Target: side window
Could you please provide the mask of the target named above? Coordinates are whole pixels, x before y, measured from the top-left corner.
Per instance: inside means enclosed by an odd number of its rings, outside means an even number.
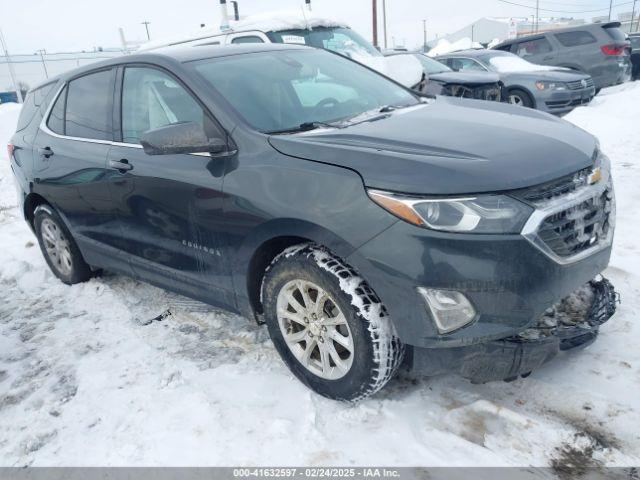
[[[241,37],[236,37],[232,39],[232,44],[254,43],[264,43],[263,39],[261,37],[257,36],[239,36]]]
[[[202,108],[186,90],[170,76],[156,69],[143,67],[127,67],[124,72],[122,99],[122,142],[127,143],[133,143],[138,144],[143,132],[180,122],[195,122],[203,126],[204,132],[210,132],[216,128],[210,118]]]
[[[16,131],[20,131],[26,128],[30,124],[39,108],[45,101],[51,92],[56,82],[54,82],[29,92],[24,102],[17,124]]]
[[[71,81],[67,88],[67,96],[65,118],[65,135],[74,137],[103,140],[113,140],[113,135],[111,127],[112,113],[113,83],[114,70],[108,70],[86,75]]]
[[[521,57],[525,58],[529,56],[537,55],[552,52],[553,49],[550,43],[545,37],[536,39],[522,42],[517,44],[514,53]]]
[[[587,31],[574,31],[570,32],[559,33],[555,34],[556,37],[561,44],[566,47],[570,47],[590,44],[596,42],[596,38],[592,34]]]
[[[65,133],[64,128],[64,113],[66,100],[67,88],[66,86],[57,98],[47,121],[47,125],[50,130],[55,133],[62,135]]]
[[[511,51],[513,44],[505,44],[507,45],[503,45],[493,48],[496,50],[511,52]]]

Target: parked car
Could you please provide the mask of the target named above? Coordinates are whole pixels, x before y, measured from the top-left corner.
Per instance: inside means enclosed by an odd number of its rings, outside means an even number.
[[[277,43],[309,46],[331,51],[357,61],[393,79],[407,87],[414,88],[421,82],[424,73],[419,62],[413,57],[395,57],[387,59],[370,43],[345,23],[332,19],[314,16],[310,12],[306,14],[299,12],[277,12],[251,16],[239,21],[231,21],[223,20],[223,26],[171,39],[152,41],[141,46],[140,51],[154,51],[161,49],[189,46],[228,45],[250,43]],[[221,5],[224,19],[226,13],[226,3]]]
[[[326,51],[302,46],[249,44],[230,47],[205,47],[123,56],[78,68],[31,90],[8,149],[22,210],[54,275],[67,285],[86,281],[101,269],[128,275],[265,323],[278,353],[296,376],[316,392],[334,399],[357,400],[383,387],[402,363],[430,375],[453,371],[478,383],[526,375],[557,353],[591,343],[615,308],[615,294],[609,281],[597,277],[609,263],[614,225],[614,197],[609,162],[592,135],[550,115],[497,102],[474,102],[451,97],[424,98],[360,64]]]
[[[502,101],[502,86],[498,74],[487,72],[455,72],[444,64],[419,53],[400,53],[394,52],[385,54],[385,56],[411,56],[419,61],[425,73],[425,78],[414,88],[423,93],[431,95],[443,95],[464,98],[494,101]]]
[[[456,71],[473,72],[484,72],[489,71],[499,74],[509,102],[516,105],[533,108],[555,114],[563,114],[568,112],[579,105],[588,104],[595,95],[595,89],[593,81],[588,75],[568,70],[558,70],[533,64],[511,53],[494,50],[475,49],[455,52],[437,57],[437,59]]]
[[[636,80],[640,79],[640,33],[629,34],[631,53],[630,57],[632,64],[632,79]]]
[[[597,23],[562,29],[512,39],[495,46],[494,49],[511,52],[535,64],[565,67],[588,74],[592,77],[597,90],[624,82],[629,80],[631,71],[629,55],[627,51],[628,43],[618,21],[607,23]]]

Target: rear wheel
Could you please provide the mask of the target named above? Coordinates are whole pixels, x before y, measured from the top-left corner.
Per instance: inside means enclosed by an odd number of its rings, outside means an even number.
[[[279,354],[297,378],[319,394],[333,399],[354,401],[371,395],[384,386],[393,375],[403,359],[404,349],[396,335],[385,308],[370,287],[351,269],[339,259],[324,249],[313,245],[302,245],[289,249],[275,259],[265,275],[262,290],[265,317],[271,338]]]
[[[34,213],[34,227],[42,253],[51,271],[63,282],[67,284],[73,284],[83,282],[91,278],[92,274],[91,270],[84,260],[74,240],[58,214],[45,204],[37,207]]]
[[[512,89],[514,90],[509,90],[508,95],[508,100],[510,104],[531,108],[533,107],[533,102],[531,98],[528,93],[522,90],[518,89]]]

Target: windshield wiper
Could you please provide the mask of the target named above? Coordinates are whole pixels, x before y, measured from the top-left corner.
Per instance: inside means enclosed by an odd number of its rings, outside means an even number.
[[[269,134],[282,134],[302,132],[309,131],[324,127],[327,128],[344,128],[344,126],[338,123],[333,123],[318,121],[311,122],[305,122],[295,127],[279,130],[266,132]]]
[[[393,111],[407,108],[418,105],[419,104],[401,104],[399,105],[386,105],[381,107],[378,111],[380,113],[388,113],[393,112]]]
[[[328,128],[341,129],[361,123],[379,120],[388,117],[393,111],[414,106],[413,104],[406,104],[404,105],[385,105],[368,111],[362,112],[353,116],[333,123],[329,122],[317,121],[305,122],[295,127],[280,130],[268,131],[267,134],[283,134],[296,133],[314,130],[323,127]]]

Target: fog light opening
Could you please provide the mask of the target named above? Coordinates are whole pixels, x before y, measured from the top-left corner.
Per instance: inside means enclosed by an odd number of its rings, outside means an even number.
[[[463,293],[453,290],[446,290],[418,287],[417,290],[423,298],[439,332],[443,334],[452,332],[461,328],[472,322],[476,315],[475,309],[471,303]]]

